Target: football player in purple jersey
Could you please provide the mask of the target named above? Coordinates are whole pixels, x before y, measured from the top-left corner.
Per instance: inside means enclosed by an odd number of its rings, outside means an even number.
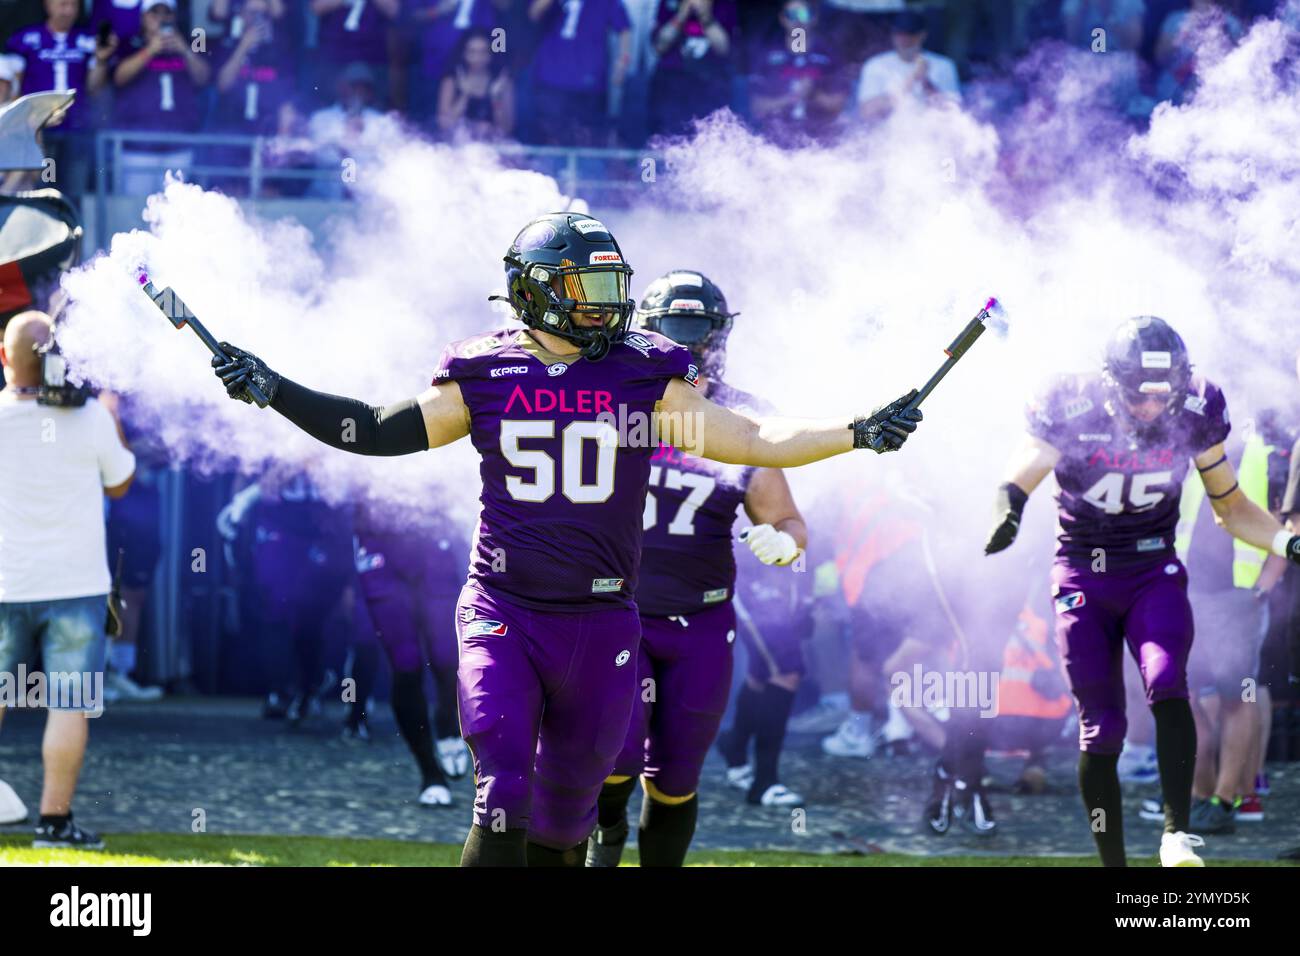
[[[1195,850],[1204,840],[1188,831],[1196,739],[1185,670],[1194,632],[1185,569],[1173,552],[1181,486],[1194,461],[1220,526],[1240,540],[1300,563],[1300,539],[1243,494],[1223,448],[1230,426],[1224,394],[1212,383],[1194,374],[1183,340],[1163,319],[1144,315],[1123,322],[1108,343],[1101,373],[1061,379],[1028,407],[1028,434],[1013,456],[997,499],[997,518],[985,553],[1000,552],[1014,541],[1027,495],[1052,471],[1058,482],[1058,548],[1053,573],[1057,641],[1080,716],[1080,788],[1102,864],[1121,867],[1126,864],[1117,762],[1126,733],[1122,661],[1125,644],[1139,666],[1154,719],[1165,821],[1159,857],[1163,866],[1202,866]]]
[[[922,417],[903,397],[872,416],[810,420],[751,416],[710,401],[693,387],[698,373],[689,351],[655,332],[626,329],[635,306],[626,293],[631,271],[607,226],[589,216],[570,212],[545,215],[523,228],[505,256],[509,302],[526,328],[504,328],[454,343],[441,354],[430,388],[416,398],[382,408],[308,389],[273,371],[258,357],[229,345],[213,364],[230,397],[251,403],[250,384],[281,415],[328,445],[362,455],[399,455],[436,448],[468,436],[481,456],[481,511],[473,542],[469,576],[456,610],[459,646],[458,690],[461,731],[473,754],[477,792],[472,825],[462,857],[462,865],[583,865],[587,838],[596,824],[598,795],[624,743],[637,693],[636,664],[641,627],[634,598],[652,459],[663,443],[720,463],[775,468],[804,464],[862,447],[881,453],[898,449]]]
[[[806,546],[806,528],[781,470],[719,464],[661,445],[651,460],[636,601],[640,616],[642,637],[636,670],[639,694],[623,750],[599,797],[597,827],[588,843],[587,866],[617,866],[628,835],[627,804],[639,775],[645,792],[637,839],[642,866],[681,866],[695,830],[698,803],[696,792],[703,762],[720,726],[730,693],[737,620],[733,602],[737,573],[731,531],[741,506],[754,525],[741,534],[758,559],[769,565],[791,565]],[[639,325],[689,348],[700,373],[696,387],[713,401],[729,408],[757,411],[758,402],[722,381],[726,342],[734,320],[721,289],[699,273],[679,269],[656,280],[646,289],[638,314]]]

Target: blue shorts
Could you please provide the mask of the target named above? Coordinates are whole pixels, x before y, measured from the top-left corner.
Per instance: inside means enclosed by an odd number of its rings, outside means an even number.
[[[101,708],[106,645],[105,625],[107,606],[107,594],[85,597],[29,602],[0,602],[0,706],[16,704],[11,694],[20,694],[23,702],[56,709],[93,711]],[[36,700],[33,666],[40,651],[45,690],[41,699]],[[27,677],[19,680],[20,666]]]

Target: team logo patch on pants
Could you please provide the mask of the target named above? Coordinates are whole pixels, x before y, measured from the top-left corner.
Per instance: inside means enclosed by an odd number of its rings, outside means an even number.
[[[1058,595],[1055,601],[1056,613],[1062,614],[1080,607],[1084,606],[1086,602],[1085,594],[1082,592],[1074,592],[1074,593]]]
[[[507,633],[508,626],[502,622],[489,620],[481,620],[467,623],[462,634],[465,638],[483,635],[501,636]]]

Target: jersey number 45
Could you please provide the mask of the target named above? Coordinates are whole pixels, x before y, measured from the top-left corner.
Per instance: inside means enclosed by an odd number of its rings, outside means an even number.
[[[1136,474],[1130,476],[1120,472],[1108,472],[1081,496],[1088,503],[1108,514],[1132,513],[1148,510],[1165,498],[1164,490],[1153,490],[1152,486],[1169,485],[1172,480],[1172,471]],[[1125,489],[1126,479],[1131,478],[1128,484],[1126,502]]]

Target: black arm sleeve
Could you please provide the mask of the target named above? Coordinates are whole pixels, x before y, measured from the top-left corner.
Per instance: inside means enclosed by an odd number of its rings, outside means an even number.
[[[413,399],[380,408],[355,400],[314,391],[282,377],[271,407],[308,434],[335,448],[361,455],[396,456],[428,450],[428,439],[423,417],[417,400]]]

